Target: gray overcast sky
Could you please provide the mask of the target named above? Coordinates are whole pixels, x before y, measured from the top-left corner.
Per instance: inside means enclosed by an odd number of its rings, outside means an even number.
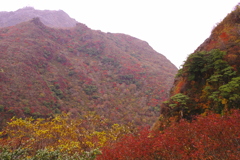
[[[79,22],[86,24],[89,28],[105,32],[124,33],[148,42],[156,51],[164,55],[174,64],[179,68],[188,55],[192,53],[206,38],[208,38],[214,26],[218,23],[238,4],[239,0],[63,0],[1,0],[0,11],[13,11],[28,6],[34,7],[35,9],[60,10],[64,11]]]

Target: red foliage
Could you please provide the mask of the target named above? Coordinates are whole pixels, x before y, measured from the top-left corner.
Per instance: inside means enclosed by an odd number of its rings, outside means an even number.
[[[228,39],[228,34],[227,36],[226,32],[223,32],[220,36],[220,37],[223,41],[227,41]]]
[[[173,95],[179,93],[180,93],[180,91],[182,87],[185,83],[184,81],[180,81],[177,85],[176,83],[175,89]]]
[[[235,160],[239,158],[240,150],[240,111],[234,111],[232,115],[228,115],[222,117],[216,114],[211,114],[207,116],[199,116],[191,123],[187,121],[183,120],[179,123],[175,123],[170,127],[166,129],[161,133],[151,133],[146,129],[142,130],[138,135],[128,135],[124,137],[121,141],[109,145],[102,150],[103,154],[97,157],[98,160],[104,159],[142,159],[146,160],[153,159],[216,159],[222,159]]]
[[[0,31],[1,42],[0,46],[0,105],[7,108],[2,114],[5,119],[14,116],[20,117],[35,116],[33,117],[49,116],[53,113],[61,111],[68,111],[73,107],[78,109],[79,115],[90,109],[95,111],[102,116],[110,119],[112,123],[128,123],[130,120],[138,125],[152,124],[156,119],[158,115],[157,110],[151,109],[159,104],[167,97],[166,93],[171,87],[177,68],[171,64],[168,60],[153,50],[147,43],[132,37],[121,34],[106,34],[99,31],[94,31],[86,27],[78,26],[71,29],[56,29],[47,27],[36,20],[20,24],[13,27],[1,28]],[[98,91],[93,95],[86,95],[82,88],[86,85],[94,85],[98,87]],[[134,77],[132,82],[121,84],[118,78],[123,75],[130,75]],[[102,63],[105,58],[110,59],[111,63]],[[29,108],[30,112],[26,114],[24,108]],[[20,108],[21,112],[17,112],[16,108]],[[159,91],[164,89],[164,93]],[[115,115],[113,119],[111,114]]]

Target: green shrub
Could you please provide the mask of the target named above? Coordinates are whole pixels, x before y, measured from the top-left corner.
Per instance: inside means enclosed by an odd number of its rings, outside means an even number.
[[[96,99],[101,98],[99,96],[95,95],[92,96],[93,99]]]
[[[85,50],[85,53],[91,56],[95,56],[100,54],[100,51],[96,50],[98,49],[93,48],[89,48]]]
[[[56,85],[50,85],[51,90],[55,93],[55,95],[61,99],[64,98],[63,92],[60,90],[60,88],[59,84],[54,84]]]
[[[4,106],[2,105],[0,105],[0,112],[3,112],[4,110]]]
[[[108,65],[115,66],[113,67],[118,67],[119,65],[119,63],[112,58],[106,57],[104,57],[101,62],[102,63]]]
[[[0,147],[0,159],[3,160],[18,160],[25,159],[27,156],[27,151],[29,150],[25,149],[24,149],[20,147],[14,150],[10,150],[9,148],[5,147]]]
[[[55,150],[51,151],[47,149],[38,149],[34,155],[30,155],[31,152],[28,151],[32,151],[28,149],[24,149],[20,147],[14,150],[12,150],[6,147],[0,147],[0,159],[3,160],[93,160],[95,159],[97,155],[101,154],[101,151],[98,149],[94,149],[88,152],[87,151],[82,154],[74,153],[76,154],[70,155],[67,153],[62,152],[59,150]]]
[[[24,107],[24,109],[23,107],[24,113],[29,114],[31,111],[32,110],[28,107]]]
[[[75,75],[77,73],[73,70],[72,70],[68,72],[68,75],[71,76]]]
[[[44,49],[44,53],[43,56],[47,59],[51,57],[51,53],[49,51],[45,50]]]
[[[83,89],[84,91],[87,95],[91,95],[96,92],[97,92],[98,89],[97,86],[93,85],[85,85]]]
[[[58,62],[62,63],[66,63],[67,61],[66,57],[62,55],[58,55],[56,59]]]
[[[35,155],[31,158],[28,160],[59,160],[61,158],[61,154],[59,150],[50,151],[47,149],[41,149],[37,151],[36,154],[37,155]]]
[[[12,109],[10,109],[6,112],[10,113],[14,113],[14,110]]]
[[[136,79],[135,80],[134,75],[130,74],[128,75],[120,75],[118,80],[117,80],[120,84],[124,83],[128,85],[131,84],[137,84],[138,83]]]

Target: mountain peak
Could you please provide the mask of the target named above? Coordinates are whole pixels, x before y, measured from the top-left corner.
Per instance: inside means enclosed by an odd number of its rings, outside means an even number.
[[[17,10],[13,12],[0,12],[0,27],[14,26],[15,25],[22,22],[28,21],[34,18],[38,17],[44,25],[51,27],[60,28],[64,28],[75,27],[78,22],[74,19],[69,16],[68,14],[61,10],[56,11],[44,10],[37,10],[32,7],[26,7]]]
[[[41,21],[39,17],[36,17],[31,20],[29,21],[31,22],[38,26],[45,26]]]
[[[35,9],[36,8],[32,7],[27,6],[29,7],[24,7],[17,10],[18,11],[24,11],[22,10],[26,11],[35,10]]]

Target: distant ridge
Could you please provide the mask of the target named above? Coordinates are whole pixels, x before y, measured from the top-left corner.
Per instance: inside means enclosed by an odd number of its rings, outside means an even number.
[[[15,11],[7,12],[0,12],[0,27],[4,27],[13,26],[22,22],[28,21],[34,18],[38,17],[44,25],[51,27],[62,28],[67,28],[76,26],[77,21],[69,16],[68,14],[61,10],[56,11],[46,10],[37,10],[32,7],[24,7],[26,8],[19,9]]]

